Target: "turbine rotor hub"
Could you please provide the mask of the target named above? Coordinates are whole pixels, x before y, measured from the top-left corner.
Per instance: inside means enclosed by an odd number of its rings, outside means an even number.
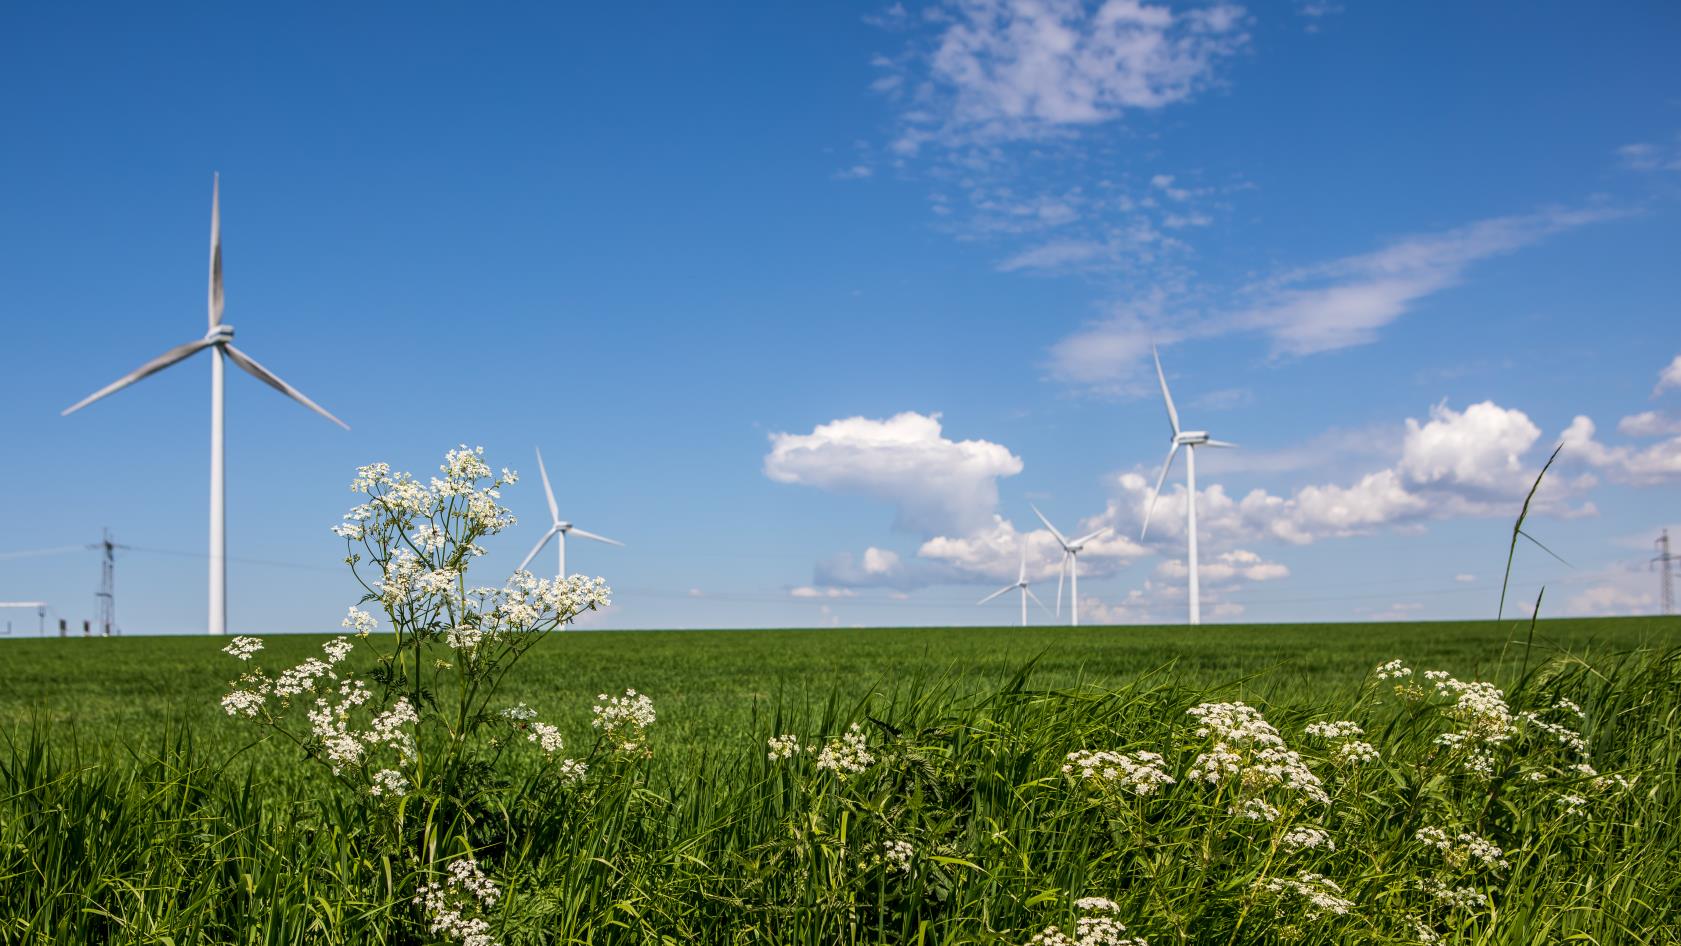
[[[218,345],[231,342],[235,331],[233,326],[226,324],[221,324],[209,330],[205,336],[205,340]]]

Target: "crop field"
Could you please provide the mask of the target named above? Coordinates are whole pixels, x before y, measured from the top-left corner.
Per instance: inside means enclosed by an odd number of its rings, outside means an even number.
[[[371,797],[320,765],[321,745],[293,743],[220,702],[245,665],[222,651],[226,638],[9,641],[0,710],[0,942],[487,943],[985,943],[992,944],[1677,942],[1681,868],[1676,775],[1681,759],[1681,620],[1616,619],[1308,626],[567,633],[547,635],[509,673],[495,699],[547,721],[586,774],[550,760],[542,723],[516,721],[491,744],[472,789]],[[305,663],[332,637],[270,636],[258,656],[273,668]],[[651,697],[655,720],[634,709],[592,728],[591,703],[629,688]],[[367,662],[391,643],[377,634],[357,642],[341,666]]]

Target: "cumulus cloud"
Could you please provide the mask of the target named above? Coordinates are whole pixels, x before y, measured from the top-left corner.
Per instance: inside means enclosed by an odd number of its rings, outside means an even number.
[[[1617,481],[1639,486],[1657,485],[1681,477],[1681,436],[1676,437],[1640,448],[1625,445],[1609,446],[1596,439],[1596,425],[1587,416],[1577,416],[1561,436],[1571,459],[1602,471]]]
[[[1023,461],[1001,445],[982,440],[954,441],[943,436],[940,415],[905,412],[883,420],[855,416],[819,425],[808,434],[773,433],[770,437],[771,449],[762,462],[764,472],[772,481],[805,485],[829,491],[863,495],[893,503],[897,512],[896,527],[913,532],[964,534],[987,527],[998,501],[997,479],[1021,473]]]
[[[1256,488],[1240,497],[1229,494],[1221,483],[1213,483],[1197,492],[1199,535],[1216,550],[1264,538],[1302,545],[1328,538],[1363,534],[1387,527],[1408,527],[1438,518],[1511,514],[1539,469],[1532,456],[1541,430],[1521,411],[1484,401],[1460,411],[1441,403],[1432,408],[1427,420],[1408,419],[1394,465],[1362,475],[1350,483],[1307,484],[1284,496]],[[1137,534],[1154,483],[1139,472],[1125,472],[1114,479],[1118,489],[1101,518],[1124,534]],[[1152,546],[1177,549],[1184,541],[1187,493],[1180,483],[1163,491],[1151,520]],[[1537,496],[1538,510],[1561,514],[1590,514],[1591,504],[1570,508],[1566,500],[1588,483],[1550,479]]]
[[[918,557],[947,566],[953,575],[982,577],[995,580],[1009,580],[1017,576],[1022,554],[1026,553],[1029,581],[1055,580],[1062,565],[1062,550],[1055,537],[1046,529],[1018,532],[1012,521],[996,515],[990,527],[965,536],[936,536],[924,542],[918,551]],[[1148,554],[1148,550],[1130,538],[1111,532],[1088,542],[1079,555],[1080,575],[1091,577],[1102,577],[1114,574],[1126,565]],[[1087,521],[1081,523],[1081,534],[1101,528],[1104,524]]]
[[[1237,579],[1260,582],[1286,578],[1290,573],[1288,567],[1280,563],[1265,560],[1258,553],[1242,549],[1236,549],[1216,554],[1210,558],[1199,560],[1199,581],[1212,585]],[[1189,578],[1189,567],[1184,559],[1169,559],[1157,566],[1157,575],[1180,582]]]
[[[1652,393],[1652,397],[1657,397],[1665,390],[1671,388],[1681,388],[1681,354],[1678,354],[1660,373],[1658,381]]]

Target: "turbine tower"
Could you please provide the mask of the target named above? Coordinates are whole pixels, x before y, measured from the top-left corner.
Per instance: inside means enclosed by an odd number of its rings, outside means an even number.
[[[1043,524],[1049,529],[1057,540],[1063,551],[1059,574],[1056,614],[1060,614],[1063,580],[1065,576],[1071,579],[1071,626],[1078,626],[1077,554],[1083,550],[1086,544],[1111,530],[1107,526],[1072,541],[1068,540],[1063,534],[1052,525],[1042,512],[1030,503],[1030,506]]]
[[[1024,545],[1021,551],[1020,567],[1017,581],[998,590],[980,600],[977,604],[983,605],[1012,590],[1020,590],[1021,627],[1027,626],[1027,602],[1030,598],[1049,614],[1049,611],[1031,590],[1027,579],[1026,560],[1026,550]]]
[[[1232,443],[1211,439],[1206,431],[1185,431],[1181,429],[1179,418],[1162,369],[1158,354],[1153,347],[1152,352],[1171,429],[1170,447],[1155,489],[1150,498],[1140,535],[1140,542],[1147,533],[1151,515],[1175,456],[1181,446],[1186,447],[1189,623],[1195,625],[1200,624],[1200,615],[1195,474],[1195,449],[1199,446],[1228,448],[1237,446]]]
[[[211,348],[211,433],[208,619],[208,631],[212,636],[226,633],[226,552],[223,408],[224,356],[248,373],[348,431],[350,427],[231,344],[234,328],[221,322],[224,304],[219,216],[219,175],[213,178],[213,194],[208,301],[209,327],[204,337],[173,348],[61,412],[69,414],[187,358],[201,350]]]
[[[552,538],[557,540],[557,577],[565,578],[565,541],[568,533],[607,544],[623,547],[624,543],[576,528],[571,522],[561,520],[553,491],[546,473],[539,448],[536,452],[541,477],[552,521],[552,525],[521,563],[518,569],[523,571]]]

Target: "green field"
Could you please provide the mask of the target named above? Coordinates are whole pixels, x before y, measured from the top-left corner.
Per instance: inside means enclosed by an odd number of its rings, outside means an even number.
[[[1077,897],[1113,898],[1131,932],[1162,943],[1390,943],[1419,941],[1408,924],[1424,922],[1443,943],[1680,942],[1681,620],[1645,618],[1511,622],[1250,626],[561,633],[542,640],[508,677],[498,704],[529,703],[592,768],[582,787],[558,788],[534,762],[508,762],[494,804],[467,799],[383,808],[347,795],[295,746],[225,714],[218,702],[241,667],[208,638],[7,641],[0,711],[0,942],[436,943],[473,941],[427,928],[413,905],[414,891],[451,852],[414,853],[411,839],[445,837],[489,866],[505,895],[480,912],[495,943],[1021,943],[1053,923],[1073,933]],[[1632,787],[1595,794],[1546,740],[1514,742],[1496,774],[1471,780],[1436,737],[1457,718],[1449,704],[1399,701],[1371,679],[1374,666],[1391,659],[1501,686],[1512,707],[1547,713],[1558,698],[1578,702],[1598,773],[1627,777]],[[1258,707],[1325,780],[1335,804],[1294,806],[1275,793],[1277,824],[1245,820],[1234,796],[1195,786],[1189,706],[1236,699]],[[1085,789],[1061,773],[1068,752],[1160,750],[1178,780],[1157,800]],[[588,726],[594,697],[632,687],[651,696],[659,712],[645,754],[615,754]],[[834,739],[857,721],[875,759],[865,773],[843,780],[801,754],[786,763],[766,760],[766,739],[789,732],[811,747]],[[1347,772],[1301,734],[1308,721],[1359,720],[1383,761]],[[1444,866],[1416,832],[1434,824],[1498,842],[1506,867]],[[1346,916],[1272,887],[1308,870],[1336,880]],[[260,656],[273,668],[320,654],[324,636],[273,636]],[[1279,842],[1289,825],[1322,827],[1339,847],[1285,856]],[[1482,906],[1449,908],[1419,884],[1439,882]],[[892,844],[914,854],[902,870],[882,858]],[[1580,793],[1584,814],[1562,815],[1556,800]],[[433,831],[447,809],[457,828]],[[353,664],[380,642],[360,643]]]

